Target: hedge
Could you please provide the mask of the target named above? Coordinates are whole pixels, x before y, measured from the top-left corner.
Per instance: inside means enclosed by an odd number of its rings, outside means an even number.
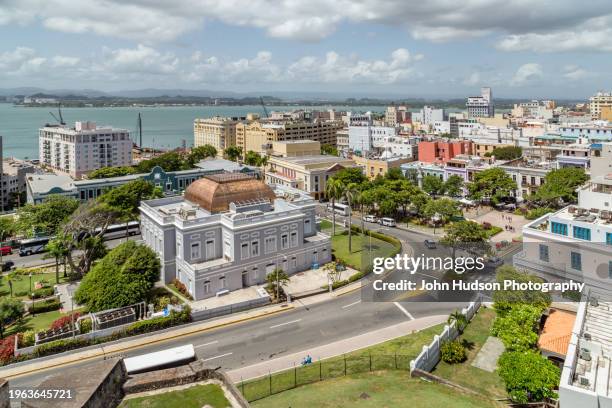
[[[58,298],[54,298],[39,302],[35,302],[27,305],[27,309],[29,313],[41,313],[58,310],[61,308],[61,303]]]
[[[48,297],[53,295],[54,293],[54,288],[52,287],[43,287],[33,291],[29,296],[32,299],[36,299]]]

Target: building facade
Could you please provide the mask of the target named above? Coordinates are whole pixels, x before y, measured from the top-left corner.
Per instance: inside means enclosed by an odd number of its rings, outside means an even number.
[[[460,154],[466,154],[470,155],[473,154],[473,143],[470,141],[455,141],[440,139],[441,140],[425,141],[421,141],[418,145],[418,160],[422,162],[433,163],[445,162]]]
[[[298,190],[282,186],[269,186],[251,177],[234,174],[222,174],[201,179],[191,185],[187,190],[184,197],[174,197],[141,202],[141,229],[144,242],[160,256],[162,266],[161,279],[168,284],[175,278],[182,282],[195,300],[216,296],[234,290],[266,282],[266,276],[277,268],[281,268],[289,275],[322,265],[331,260],[331,244],[328,236],[318,233],[315,224],[315,212],[316,202],[309,196]]]
[[[492,91],[490,87],[482,87],[481,90],[481,96],[476,96],[468,97],[466,104],[468,115],[469,118],[490,117],[494,117],[494,106],[493,102]]]
[[[401,168],[401,165],[413,161],[413,158],[392,158],[376,157],[374,158],[357,156],[353,156],[353,159],[356,165],[363,168],[363,173],[371,180],[372,180],[379,176],[384,176],[390,169],[397,168]]]
[[[600,118],[601,112],[603,107],[612,107],[612,92],[598,92],[589,98],[589,103],[590,101],[589,108],[590,112],[594,117]]]
[[[65,126],[47,126],[39,129],[39,157],[41,165],[69,175],[74,178],[80,178],[92,171],[105,167],[113,167],[128,166],[132,164],[132,142],[128,131],[124,129],[118,129],[110,127],[99,127],[93,122],[76,122],[73,128]]]
[[[224,150],[228,147],[236,144],[236,124],[247,119],[243,117],[216,117],[201,119],[194,119],[194,148],[208,144],[216,148],[219,157],[223,157]]]

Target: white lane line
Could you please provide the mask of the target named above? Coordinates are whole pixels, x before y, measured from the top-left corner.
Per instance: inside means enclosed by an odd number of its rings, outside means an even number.
[[[358,300],[358,301],[342,306],[343,309],[353,306],[357,304],[361,303],[361,300]]]
[[[402,305],[397,302],[392,302],[411,320],[415,320],[414,318]]]
[[[271,326],[270,325],[270,329],[276,328],[279,327],[290,324],[299,322],[303,319],[298,319],[296,320],[295,320],[279,324]]]
[[[225,357],[234,354],[231,352],[223,354],[205,359],[201,360],[204,361],[208,361],[219,358]]]
[[[208,343],[207,343],[194,346],[195,349],[211,345],[218,343],[218,341],[216,340]]]

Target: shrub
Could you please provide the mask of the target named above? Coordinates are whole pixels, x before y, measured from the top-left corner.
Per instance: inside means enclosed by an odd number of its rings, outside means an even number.
[[[61,304],[58,298],[52,298],[44,301],[35,302],[32,304],[28,304],[27,308],[29,313],[41,313],[58,310],[61,308]]]
[[[63,339],[50,342],[46,343],[40,345],[35,348],[33,353],[35,357],[41,357],[49,355],[67,351],[90,345],[90,341],[85,339],[73,338],[75,339]]]
[[[461,363],[467,359],[467,352],[465,347],[457,340],[443,342],[441,346],[441,359],[445,362],[451,364]]]
[[[14,295],[17,297],[22,297],[30,295],[28,294],[30,293],[26,290],[21,290],[23,291],[18,291],[14,292]]]
[[[156,298],[154,307],[155,311],[159,311],[165,309],[170,303],[170,298],[166,296],[161,296],[163,297]]]
[[[59,329],[70,325],[74,320],[75,324],[77,320],[81,315],[80,311],[75,313],[60,317],[53,322],[51,323],[50,328],[53,329]]]
[[[18,334],[20,335],[19,336],[19,348],[29,347],[34,345],[35,341],[35,331],[33,330],[29,330]]]
[[[79,321],[80,329],[80,333],[82,334],[89,333],[92,329],[92,321],[90,318],[86,318]]]
[[[491,229],[492,225],[491,223],[487,222],[482,222],[482,225],[483,229],[487,230]]]
[[[0,362],[3,364],[7,364],[12,361],[14,357],[15,335],[12,335],[0,340]]]
[[[184,296],[190,300],[192,300],[193,299],[186,286],[182,282],[175,278],[175,279],[172,280],[172,285]]]
[[[348,282],[351,283],[361,279],[362,277],[363,279],[364,273],[362,272],[358,272],[352,275],[348,278]]]
[[[33,291],[33,292],[29,294],[29,298],[34,299],[36,299],[48,297],[53,295],[54,293],[54,288],[52,287],[43,287]]]
[[[532,401],[541,401],[547,398],[556,398],[556,394],[554,390],[560,382],[560,370],[553,363],[534,351],[526,352],[504,352],[500,357],[498,361],[499,375],[503,380],[510,397],[515,402],[523,404]]]
[[[500,338],[508,351],[526,351],[532,349],[537,342],[538,337],[537,332],[542,311],[541,307],[525,304],[514,304],[511,308],[505,315],[496,317],[491,330],[492,334]]]
[[[548,207],[539,207],[528,211],[525,215],[525,218],[529,220],[534,220],[546,214],[554,211],[554,210]]]
[[[159,317],[140,321],[133,323],[125,329],[125,335],[129,336],[147,333],[153,331],[165,329],[180,324],[191,322],[191,312],[189,307],[186,307],[180,312],[171,311],[169,316],[165,317]]]

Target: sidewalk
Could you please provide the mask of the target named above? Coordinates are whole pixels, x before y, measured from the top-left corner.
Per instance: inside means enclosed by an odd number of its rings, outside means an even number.
[[[232,370],[227,373],[232,381],[237,382],[248,380],[264,376],[269,374],[299,366],[304,357],[308,354],[312,356],[313,361],[325,359],[342,355],[356,350],[365,348],[409,334],[447,321],[448,315],[437,315],[422,318],[415,320],[404,322],[381,329],[338,341],[325,345],[306,350],[238,369]]]

